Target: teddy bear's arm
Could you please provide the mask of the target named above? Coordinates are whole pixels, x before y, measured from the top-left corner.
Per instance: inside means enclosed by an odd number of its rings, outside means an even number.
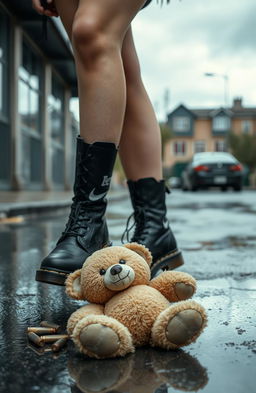
[[[162,273],[154,279],[150,281],[150,286],[156,289],[164,295],[168,300],[172,302],[176,302],[181,300],[185,300],[192,297],[196,290],[196,282],[194,278],[190,275],[186,273],[180,272],[167,271]]]
[[[89,315],[104,315],[104,306],[96,304],[88,304],[80,308],[70,315],[67,325],[67,330],[69,335],[70,334],[71,335],[77,323],[83,318]]]

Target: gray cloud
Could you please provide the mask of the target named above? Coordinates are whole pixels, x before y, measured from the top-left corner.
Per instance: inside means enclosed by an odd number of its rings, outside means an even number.
[[[166,87],[170,89],[172,106],[182,102],[186,103],[191,106],[216,106],[223,105],[223,80],[219,78],[204,78],[204,72],[228,73],[230,78],[230,96],[240,95],[245,97],[246,104],[255,106],[256,98],[256,80],[255,76],[256,64],[256,0],[185,0],[179,1],[172,0],[170,5],[160,8],[158,4],[153,4],[140,14],[133,23],[136,43],[141,61],[144,78],[151,98],[153,102],[162,100],[163,92]],[[157,114],[161,117],[163,113],[160,109]]]

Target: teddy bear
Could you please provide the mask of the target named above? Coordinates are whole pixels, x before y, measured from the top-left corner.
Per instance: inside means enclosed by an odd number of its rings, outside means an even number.
[[[169,350],[185,346],[195,341],[206,326],[207,318],[204,308],[194,301],[188,299],[192,297],[196,289],[196,280],[187,273],[170,271],[164,271],[152,280],[150,274],[150,266],[152,262],[152,256],[150,252],[145,246],[135,243],[129,243],[122,246],[114,246],[101,249],[95,252],[86,260],[81,269],[77,270],[69,275],[66,281],[66,292],[72,298],[79,300],[85,300],[89,303],[75,311],[68,319],[67,330],[79,351],[84,354],[98,359],[118,357],[134,352],[136,347],[147,345],[163,348]]]

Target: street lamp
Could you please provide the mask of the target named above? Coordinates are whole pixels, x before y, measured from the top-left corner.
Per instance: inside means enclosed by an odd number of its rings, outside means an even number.
[[[217,76],[218,77],[222,77],[224,81],[224,99],[225,105],[227,108],[228,104],[228,98],[229,82],[229,78],[227,74],[222,74],[206,72],[206,73],[203,74],[208,77],[213,77]]]

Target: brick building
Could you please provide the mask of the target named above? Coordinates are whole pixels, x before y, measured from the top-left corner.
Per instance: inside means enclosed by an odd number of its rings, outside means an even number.
[[[227,141],[226,143],[228,133],[232,131],[237,134],[247,133],[256,136],[256,107],[243,107],[242,98],[235,98],[231,107],[227,108],[197,109],[191,109],[182,104],[168,114],[168,118],[167,123],[172,131],[173,138],[166,144],[164,154],[164,167],[169,168],[179,168],[179,170],[174,172],[175,175],[179,175],[179,173],[187,162],[191,159],[194,153],[208,151],[228,151]]]

